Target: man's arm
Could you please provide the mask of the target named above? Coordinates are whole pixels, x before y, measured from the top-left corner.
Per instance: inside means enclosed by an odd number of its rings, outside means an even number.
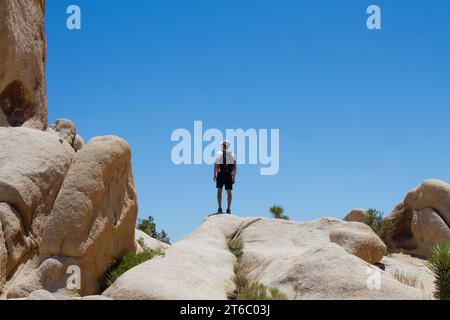
[[[217,181],[217,173],[219,166],[217,163],[215,163],[214,168],[214,181]]]
[[[237,162],[235,159],[234,164],[234,172],[233,170],[232,181],[234,185],[235,181],[235,180],[237,172]]]

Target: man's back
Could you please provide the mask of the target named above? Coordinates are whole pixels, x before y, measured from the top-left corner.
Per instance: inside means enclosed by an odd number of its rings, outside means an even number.
[[[218,191],[217,197],[219,206],[218,213],[222,213],[221,200],[222,202],[222,189],[225,187],[228,197],[228,207],[226,212],[231,215],[231,207],[233,184],[235,183],[235,179],[237,168],[237,164],[233,153],[229,151],[230,142],[224,141],[222,144],[223,149],[217,153],[216,158],[216,162],[214,168],[214,180],[216,183],[216,187]]]

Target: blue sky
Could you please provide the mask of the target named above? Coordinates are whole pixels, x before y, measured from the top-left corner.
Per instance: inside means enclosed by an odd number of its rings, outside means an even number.
[[[241,166],[238,173],[233,212],[242,216],[269,216],[268,209],[274,203],[282,205],[292,220],[308,220],[326,216],[342,217],[353,207],[374,207],[389,213],[411,188],[430,177],[450,181],[450,89],[450,1],[380,1],[342,0],[338,1],[218,0],[145,0],[140,1],[96,0],[48,0],[46,22],[48,47],[47,64],[47,80],[49,119],[68,118],[75,122],[80,134],[87,140],[95,136],[114,134],[126,139],[131,145],[134,176],[139,202],[139,217],[153,215],[159,228],[164,228],[175,241],[192,231],[206,215],[216,210],[215,187],[210,166],[175,166],[171,161],[171,132],[179,127],[193,130],[194,120],[202,120],[205,128],[280,129],[280,172],[274,176],[259,176],[259,166]],[[382,31],[369,31],[366,27],[366,7],[375,3],[382,8]],[[66,8],[71,4],[80,5],[82,12],[82,31],[68,31],[66,27]]]

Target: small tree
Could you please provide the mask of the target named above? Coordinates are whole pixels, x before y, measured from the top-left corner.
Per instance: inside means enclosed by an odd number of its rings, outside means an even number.
[[[138,224],[137,229],[143,232],[152,237],[155,237],[156,233],[156,226],[154,222],[154,218],[151,216],[149,216],[148,219],[144,219],[140,220]]]
[[[162,242],[169,244],[170,244],[170,239],[165,231],[166,230],[162,230],[159,234],[158,232],[156,238],[157,239]]]
[[[429,266],[431,270],[435,276],[435,298],[441,300],[450,300],[450,244],[445,242],[439,242],[433,250],[432,256],[429,261]]]
[[[170,244],[170,239],[167,234],[164,229],[160,232],[158,232],[156,228],[156,224],[154,222],[154,218],[150,215],[149,218],[140,220],[137,226],[137,229],[158,240],[165,243]]]
[[[283,207],[277,205],[273,205],[269,210],[271,213],[273,217],[273,218],[278,219],[289,220],[289,217],[285,215],[284,216],[284,211]]]
[[[367,212],[364,222],[379,236],[388,247],[391,247],[392,241],[392,237],[394,229],[394,223],[390,220],[384,219],[384,215],[383,212],[377,210],[372,208],[370,208]]]

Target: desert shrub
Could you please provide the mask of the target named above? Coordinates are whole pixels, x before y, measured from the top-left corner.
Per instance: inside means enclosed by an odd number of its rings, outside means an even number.
[[[303,295],[304,293],[305,295],[306,290],[302,287],[300,283],[297,283],[293,284],[293,290],[295,294],[295,298],[293,299],[297,299],[298,297]]]
[[[437,243],[433,250],[432,255],[429,261],[429,266],[431,270],[435,276],[435,298],[441,300],[450,300],[450,244],[445,242]]]
[[[251,300],[249,301],[256,300],[287,300],[287,297],[283,294],[276,288],[269,288],[262,284],[257,282],[253,282],[242,288],[239,294],[237,295],[236,300]]]
[[[289,217],[286,215],[284,215],[284,208],[280,206],[277,205],[273,205],[269,210],[273,217],[274,218],[276,219],[289,220]]]
[[[232,253],[236,256],[237,260],[234,266],[234,281],[236,288],[235,292],[228,298],[231,300],[287,300],[286,296],[281,293],[277,288],[268,288],[264,285],[260,283],[249,283],[248,278],[248,269],[243,262],[242,259],[244,245],[242,239],[230,239],[227,244],[230,251]]]
[[[393,221],[389,220],[383,218],[383,213],[375,209],[370,208],[367,212],[364,223],[371,227],[371,228],[383,241],[389,248],[392,243],[392,237],[394,229],[394,225]]]
[[[145,246],[144,242],[142,248],[143,247],[144,251],[140,253],[130,253],[126,255],[116,263],[112,265],[106,275],[106,285],[110,286],[122,275],[129,270],[157,256],[164,256],[164,251],[161,249],[150,249]]]
[[[242,262],[238,263],[236,263],[234,267],[234,274],[235,274],[234,278],[234,282],[236,286],[235,298],[241,291],[243,287],[244,289],[248,284],[247,273],[248,273],[246,269],[242,264]]]
[[[137,242],[141,247],[141,248],[145,250],[147,247],[147,246],[145,242],[144,238],[140,237],[137,241]]]
[[[243,253],[243,243],[241,239],[230,239],[227,244],[230,251],[231,252],[239,259],[240,259]]]
[[[397,270],[391,275],[398,281],[408,286],[416,288],[420,288],[422,284],[419,280],[418,275],[416,274],[411,274],[403,272]]]

